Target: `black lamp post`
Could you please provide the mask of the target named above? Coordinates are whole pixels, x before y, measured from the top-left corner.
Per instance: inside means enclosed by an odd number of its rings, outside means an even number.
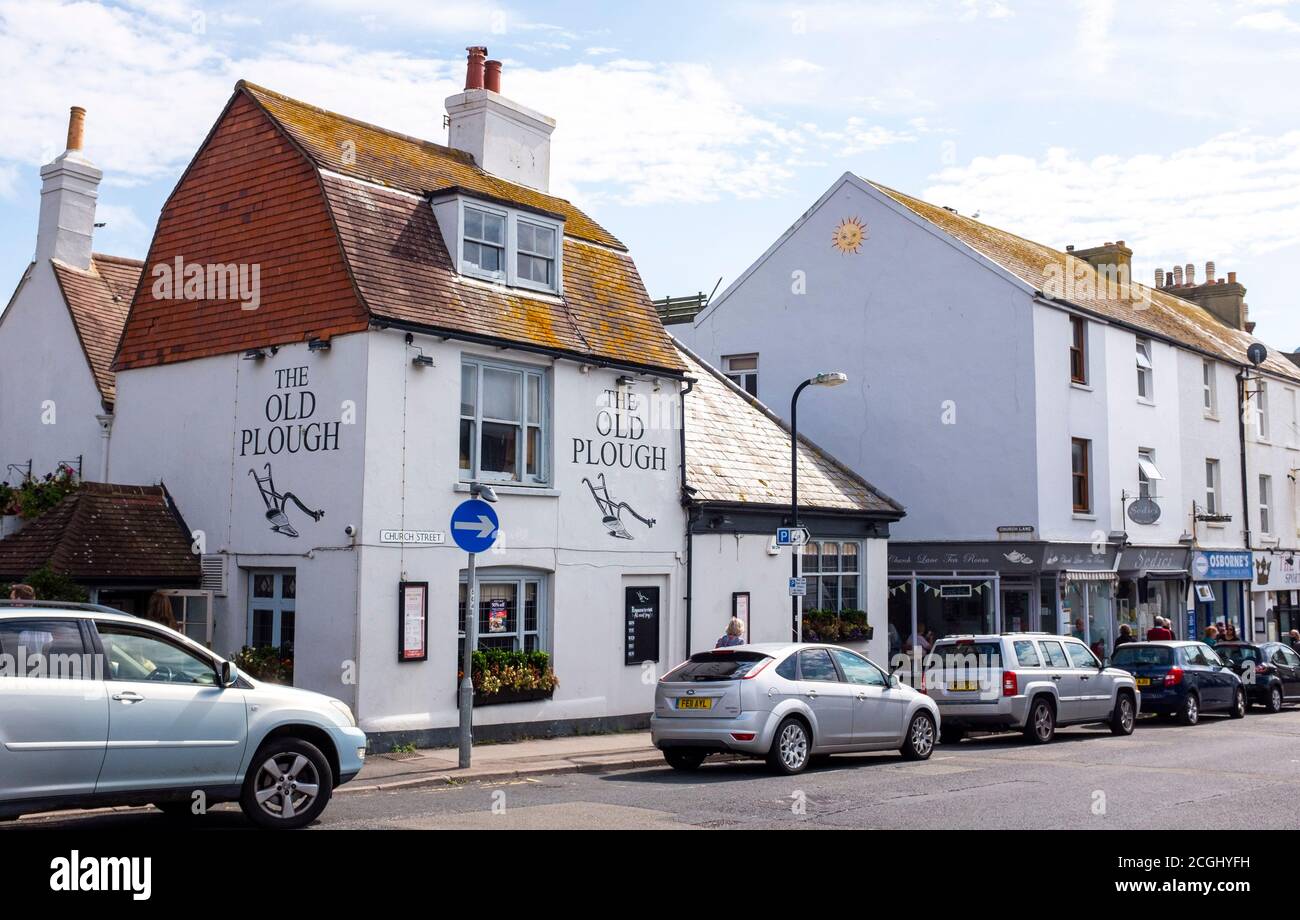
[[[791,425],[792,437],[791,460],[791,529],[799,528],[798,503],[798,439],[797,408],[798,400],[803,390],[810,386],[836,387],[849,381],[847,375],[841,372],[831,372],[820,374],[803,382],[795,389],[791,402]],[[799,597],[791,595],[792,633],[794,641],[801,641],[802,637]],[[799,577],[799,558],[802,551],[801,546],[792,546],[792,578]]]

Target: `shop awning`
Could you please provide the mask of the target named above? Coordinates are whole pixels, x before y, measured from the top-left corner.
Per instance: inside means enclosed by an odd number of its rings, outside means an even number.
[[[1115,572],[1111,571],[1095,571],[1067,570],[1061,573],[1064,579],[1070,581],[1114,581],[1117,577]]]

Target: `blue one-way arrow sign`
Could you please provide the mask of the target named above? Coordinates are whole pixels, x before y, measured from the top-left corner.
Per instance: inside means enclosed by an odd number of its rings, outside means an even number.
[[[497,515],[491,505],[481,500],[472,499],[464,502],[455,509],[451,517],[450,529],[454,540],[461,549],[470,553],[481,553],[489,549],[494,543],[499,530],[499,523]]]

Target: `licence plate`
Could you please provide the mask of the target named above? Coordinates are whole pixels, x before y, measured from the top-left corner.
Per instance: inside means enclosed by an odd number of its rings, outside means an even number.
[[[707,710],[711,710],[713,699],[700,697],[701,698],[677,698],[677,709],[682,710],[688,709]]]
[[[956,692],[975,691],[979,690],[979,685],[978,681],[958,681],[950,684],[948,688],[950,692]]]
[[[1136,679],[1136,685],[1140,687],[1146,687],[1151,685],[1151,678],[1140,677]]]

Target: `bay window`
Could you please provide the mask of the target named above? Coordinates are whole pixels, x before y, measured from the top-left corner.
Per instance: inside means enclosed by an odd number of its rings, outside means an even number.
[[[547,651],[547,633],[545,575],[538,573],[484,570],[478,572],[478,601],[477,646],[478,650],[499,649],[507,651]],[[458,620],[462,652],[468,587],[463,579],[459,585]]]
[[[803,552],[802,569],[807,581],[806,609],[818,609],[838,612],[863,609],[860,598],[861,573],[860,566],[860,544],[855,542],[813,541],[805,545]]]

